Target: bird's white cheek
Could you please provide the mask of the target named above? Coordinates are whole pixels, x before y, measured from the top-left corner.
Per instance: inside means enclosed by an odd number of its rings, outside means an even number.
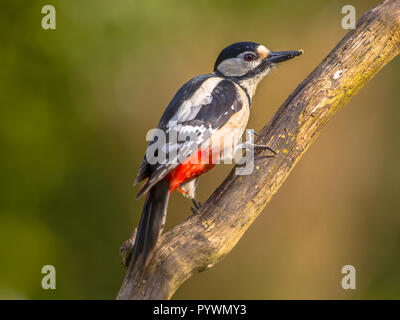
[[[219,72],[226,76],[238,77],[242,76],[248,72],[249,70],[249,66],[247,66],[243,60],[239,58],[233,58],[223,61],[217,68]]]

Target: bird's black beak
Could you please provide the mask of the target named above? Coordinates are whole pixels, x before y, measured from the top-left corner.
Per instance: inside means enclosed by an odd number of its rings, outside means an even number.
[[[273,64],[282,62],[293,58],[302,54],[303,52],[303,50],[298,50],[294,51],[284,51],[272,52],[272,50],[266,58],[265,57],[265,62],[268,64]]]

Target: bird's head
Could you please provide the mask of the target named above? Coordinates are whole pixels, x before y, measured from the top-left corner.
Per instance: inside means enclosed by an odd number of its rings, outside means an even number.
[[[281,51],[275,52],[268,50],[265,46],[252,42],[237,42],[223,49],[216,60],[214,67],[214,72],[224,77],[236,79],[247,91],[250,96],[252,97],[259,82],[275,65],[282,62],[293,58],[302,54],[303,50],[289,51]]]

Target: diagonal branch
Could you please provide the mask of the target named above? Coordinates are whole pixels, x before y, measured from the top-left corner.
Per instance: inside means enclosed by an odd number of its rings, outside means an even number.
[[[278,154],[272,158],[256,157],[254,174],[247,176],[237,176],[233,170],[202,207],[199,213],[190,217],[162,236],[156,247],[153,260],[143,275],[130,275],[129,268],[117,298],[122,299],[169,299],[183,282],[195,274],[213,266],[229,253],[280,187],[295,165],[334,114],[390,61],[400,52],[400,0],[386,0],[363,15],[357,24],[356,29],[349,32],[311,74],[299,85],[278,110],[274,116],[258,135],[256,143],[271,146]]]

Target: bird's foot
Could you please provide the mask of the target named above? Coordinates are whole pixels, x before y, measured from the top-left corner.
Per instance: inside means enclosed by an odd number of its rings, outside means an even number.
[[[267,150],[271,152],[272,154],[271,156],[271,154],[259,156],[256,157],[259,159],[266,158],[270,158],[275,156],[277,153],[271,148],[265,145],[253,145],[255,151],[256,150]]]
[[[272,157],[276,155],[277,153],[271,148],[266,145],[257,144],[245,143],[241,145],[239,145],[239,148],[245,149],[246,151],[257,150],[266,150],[270,151],[273,155],[261,156],[264,157]]]
[[[137,231],[136,227],[131,236],[128,240],[124,241],[120,248],[119,252],[121,263],[123,266],[128,267],[133,252],[135,241]]]
[[[196,214],[199,213],[199,209],[200,209],[202,204],[195,199],[193,197],[192,201],[194,206],[191,207],[191,209],[192,213]]]

